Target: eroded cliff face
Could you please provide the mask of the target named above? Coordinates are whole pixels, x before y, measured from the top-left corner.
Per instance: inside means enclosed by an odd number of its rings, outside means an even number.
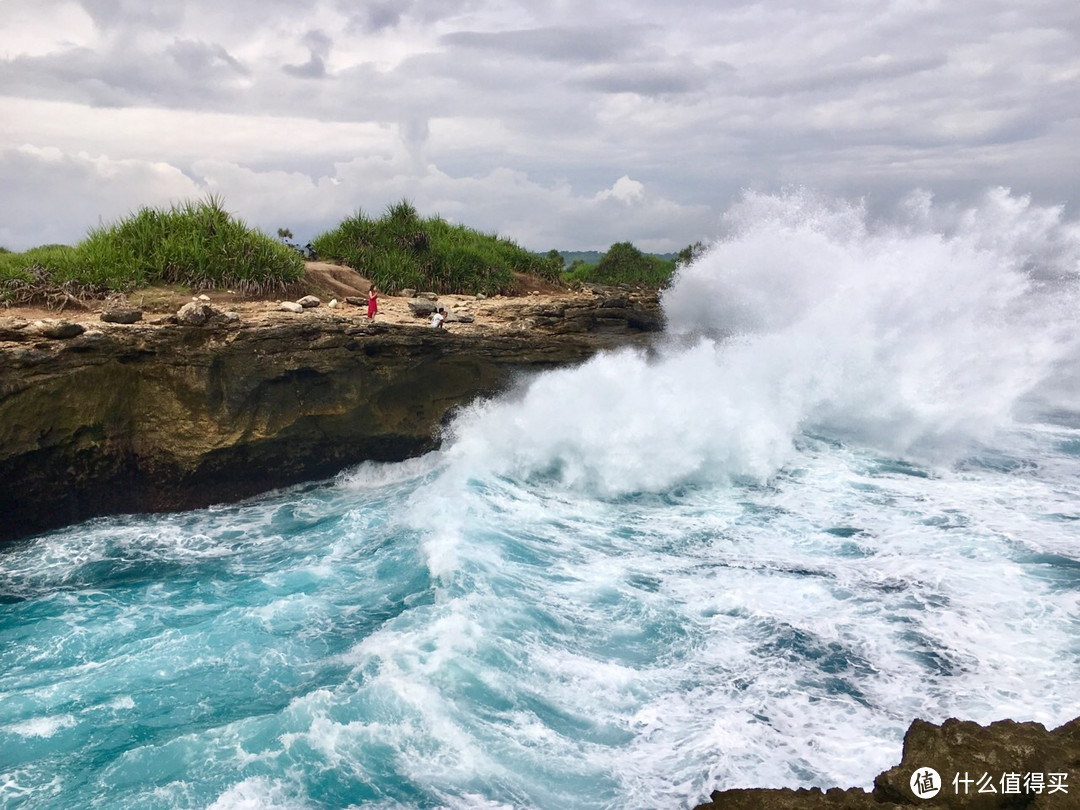
[[[415,326],[369,324],[328,314],[319,317],[267,319],[258,323],[222,323],[209,327],[162,325],[93,329],[71,339],[37,339],[23,335],[0,345],[0,540],[9,540],[102,514],[178,510],[233,500],[286,484],[325,477],[361,460],[399,460],[437,447],[439,426],[453,407],[506,388],[515,375],[581,362],[600,349],[640,341],[643,333],[631,326],[615,332],[558,334],[540,329],[461,334]]]

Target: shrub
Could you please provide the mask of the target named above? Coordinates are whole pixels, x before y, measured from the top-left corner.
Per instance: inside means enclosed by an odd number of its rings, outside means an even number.
[[[333,230],[322,234],[312,240],[311,245],[320,257],[343,262],[358,270],[387,292],[409,288],[429,290],[444,294],[509,292],[513,285],[515,272],[540,274],[544,266],[543,260],[510,240],[449,223],[437,216],[422,219],[411,202],[404,200],[390,206],[380,219],[372,219],[359,210]]]
[[[645,254],[629,242],[614,243],[596,264],[587,264],[579,259],[572,264],[568,276],[569,280],[581,282],[613,285],[620,284],[644,285],[658,288],[666,285],[675,271],[675,262],[655,256]]]
[[[165,210],[145,207],[113,225],[92,229],[85,240],[73,247],[49,245],[16,254],[0,254],[0,295],[11,301],[11,292],[19,283],[34,279],[38,285],[92,290],[103,289],[123,291],[158,282],[182,284],[198,290],[224,287],[252,295],[283,290],[303,276],[303,261],[295,251],[252,229],[227,213],[218,197],[210,196],[199,202],[185,202]]]

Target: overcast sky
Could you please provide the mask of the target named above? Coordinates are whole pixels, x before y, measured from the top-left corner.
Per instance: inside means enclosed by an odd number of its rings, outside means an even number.
[[[745,188],[768,192],[799,184],[826,194],[866,198],[871,209],[884,209],[915,188],[932,192],[937,200],[964,201],[998,184],[1077,214],[1080,170],[1080,2],[1069,0],[769,0],[571,2],[540,0],[0,0],[0,245],[19,250],[47,242],[74,243],[91,227],[139,209],[217,193],[230,211],[271,234],[287,226],[303,241],[361,208],[375,214],[406,197],[422,211],[517,240],[528,249],[602,249],[619,240],[661,253],[716,234],[720,214]]]

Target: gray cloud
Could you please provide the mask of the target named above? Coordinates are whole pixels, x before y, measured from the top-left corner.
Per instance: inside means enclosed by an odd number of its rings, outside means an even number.
[[[307,62],[299,65],[294,65],[288,64],[283,66],[282,71],[297,78],[306,79],[319,79],[325,77],[326,73],[325,64],[322,57],[312,53]]]
[[[583,27],[555,26],[549,27],[493,32],[462,31],[444,35],[440,40],[445,46],[494,52],[522,59],[537,58],[561,62],[591,62],[615,59],[642,46],[647,31],[639,26],[618,26],[604,29]]]
[[[1080,135],[1080,25],[1073,0],[928,4],[835,0],[749,0],[704,6],[694,0],[672,0],[662,9],[644,0],[602,5],[486,0],[387,0],[358,4],[346,0],[172,1],[84,0],[81,7],[54,0],[6,0],[0,27],[0,85],[6,98],[0,126],[1,181],[6,189],[36,184],[45,210],[68,222],[87,213],[58,190],[74,175],[81,193],[109,208],[125,186],[132,208],[176,189],[209,187],[280,220],[288,211],[269,211],[275,196],[327,221],[349,211],[360,197],[375,209],[408,194],[464,221],[542,241],[536,247],[600,245],[627,238],[681,244],[700,237],[740,188],[770,189],[797,182],[831,192],[897,199],[915,187],[931,188],[940,197],[972,195],[999,183],[1064,202],[1080,188],[1074,145]],[[641,208],[620,210],[603,192],[624,176],[643,187]],[[102,106],[124,114],[124,128],[160,134],[138,141],[104,125],[84,126]],[[61,134],[41,109],[28,119],[21,101],[52,101],[70,130]],[[80,152],[113,168],[114,185],[93,167]]]
[[[99,27],[108,29],[121,27],[125,28],[147,26],[160,30],[170,30],[175,28],[181,23],[184,14],[183,5],[169,0],[79,0],[80,4]]]
[[[330,37],[320,30],[311,30],[302,39],[303,44],[309,49],[309,58],[306,63],[299,65],[283,65],[283,71],[292,76],[303,79],[318,79],[326,76],[326,69],[324,59],[328,57],[333,43]]]
[[[216,77],[228,72],[241,76],[248,76],[252,72],[234,58],[220,45],[191,40],[178,40],[166,50],[179,67],[189,76]]]
[[[646,96],[687,93],[704,89],[709,79],[708,71],[691,63],[667,64],[646,63],[642,64],[629,63],[604,65],[587,70],[575,83],[586,89],[607,93],[633,93]],[[717,66],[717,73],[727,73],[731,71],[730,67]]]

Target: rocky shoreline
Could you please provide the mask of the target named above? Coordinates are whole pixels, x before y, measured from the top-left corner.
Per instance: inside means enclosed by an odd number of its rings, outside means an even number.
[[[206,317],[112,318],[111,310],[33,320],[17,312],[0,318],[0,508],[0,543],[105,514],[183,510],[236,500],[281,486],[330,476],[363,460],[396,461],[428,451],[439,444],[438,429],[453,408],[505,389],[516,376],[583,361],[598,351],[626,345],[644,345],[661,324],[656,294],[611,290],[452,303],[461,320],[445,330],[432,329],[401,300],[383,300],[380,316],[369,322],[358,308],[311,307],[298,314],[281,311],[277,302],[256,302],[222,312],[209,302],[185,307]]]
[[[875,777],[873,791],[858,789],[735,789],[713,792],[710,802],[698,805],[694,810],[882,810],[913,807],[988,810],[1009,808],[1056,809],[1080,808],[1080,717],[1049,732],[1041,723],[1004,720],[985,726],[952,718],[939,725],[916,719],[905,735],[901,763]]]

